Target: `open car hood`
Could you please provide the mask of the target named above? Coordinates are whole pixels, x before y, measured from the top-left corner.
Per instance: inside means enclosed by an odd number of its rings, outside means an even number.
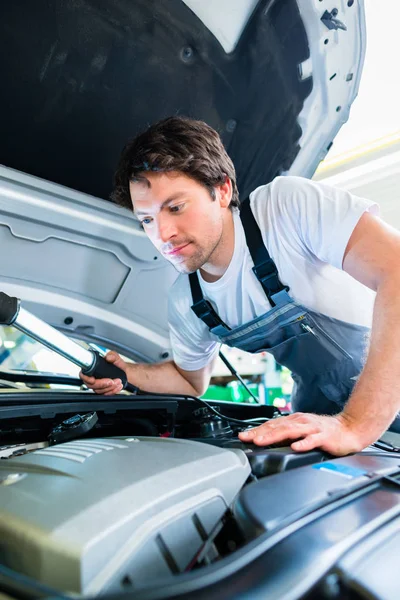
[[[166,310],[167,290],[177,274],[151,246],[132,214],[108,202],[114,169],[122,146],[149,123],[176,113],[203,119],[219,131],[237,169],[241,197],[281,173],[311,176],[345,120],[358,89],[365,49],[363,2],[347,3],[337,14],[321,2],[305,0],[266,0],[205,2],[201,0],[118,0],[112,3],[94,0],[51,0],[38,6],[26,0],[15,0],[4,9],[0,30],[0,49],[8,64],[3,68],[0,119],[2,133],[0,183],[0,237],[2,248],[0,290],[21,298],[29,310],[58,328],[117,349],[142,360],[161,360],[170,357]]]

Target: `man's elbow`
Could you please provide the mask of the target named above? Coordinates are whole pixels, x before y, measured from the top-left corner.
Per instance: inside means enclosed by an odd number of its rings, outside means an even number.
[[[200,381],[196,379],[197,380],[191,380],[188,378],[189,379],[185,379],[192,389],[191,394],[198,397],[202,396],[207,390],[209,385],[209,383],[210,377],[209,379]]]
[[[197,371],[187,371],[182,369],[175,364],[175,368],[191,388],[190,393],[195,396],[201,396],[205,393],[208,388],[211,376],[211,367],[206,367]]]
[[[194,388],[195,392],[194,396],[195,395],[199,397],[203,395],[207,391],[208,387],[208,383],[204,383],[206,384],[195,386]]]

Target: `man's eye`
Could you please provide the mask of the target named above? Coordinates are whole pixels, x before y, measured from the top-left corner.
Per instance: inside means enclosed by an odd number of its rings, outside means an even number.
[[[140,221],[140,226],[143,230],[144,229],[146,225],[147,226],[151,224],[152,220],[152,218],[148,217],[150,218],[144,218],[144,219]]]
[[[178,205],[170,206],[170,212],[178,212],[183,208],[184,204],[180,204]]]

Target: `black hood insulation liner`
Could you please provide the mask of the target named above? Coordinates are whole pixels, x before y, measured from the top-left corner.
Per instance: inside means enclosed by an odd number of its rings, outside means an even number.
[[[242,197],[290,167],[299,149],[298,143],[301,133],[297,118],[312,87],[312,78],[300,81],[298,65],[309,57],[307,37],[295,0],[260,0],[247,24],[234,51],[227,55],[219,42],[190,9],[180,0],[49,0],[39,3],[28,0],[14,0],[3,7],[0,28],[0,54],[2,58],[2,92],[0,96],[1,164],[106,199],[112,190],[113,173],[121,150],[127,141],[154,121],[175,114],[185,115],[204,120],[219,131],[237,169],[239,189]]]

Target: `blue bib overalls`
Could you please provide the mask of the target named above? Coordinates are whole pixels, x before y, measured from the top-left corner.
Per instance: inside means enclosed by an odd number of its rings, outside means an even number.
[[[294,383],[292,405],[295,411],[312,412],[322,414],[334,414],[341,411],[349,396],[362,369],[368,346],[369,328],[344,322],[313,311],[297,303],[291,298],[288,287],[280,282],[277,269],[266,248],[247,199],[242,203],[240,214],[245,233],[247,245],[254,263],[253,272],[260,283],[272,307],[264,314],[233,329],[229,328],[220,318],[210,303],[203,296],[196,272],[189,275],[193,304],[192,309],[195,313],[219,339],[221,343],[253,353],[264,351],[271,353],[277,362],[291,370]]]

